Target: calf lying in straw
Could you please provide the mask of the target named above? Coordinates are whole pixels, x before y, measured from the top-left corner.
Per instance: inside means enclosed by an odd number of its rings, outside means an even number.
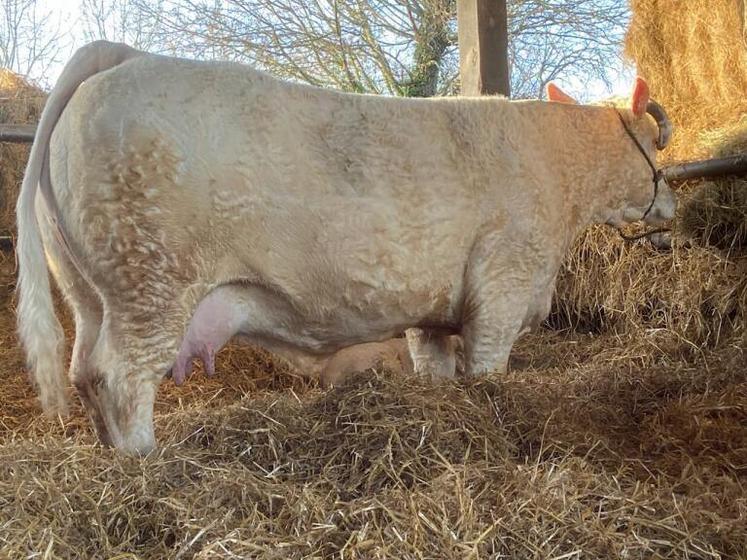
[[[465,375],[505,371],[513,343],[526,327],[547,315],[558,268],[573,240],[590,223],[659,222],[673,217],[676,199],[651,169],[656,147],[666,143],[667,120],[660,107],[651,103],[645,81],[637,81],[630,109],[578,105],[551,87],[551,102],[477,98],[407,99],[349,94],[281,81],[240,64],[193,61],[146,54],[122,45],[100,42],[82,47],[66,66],[44,109],[18,201],[19,331],[46,410],[64,412],[63,333],[53,311],[48,275],[50,270],[75,314],[76,336],[70,375],[97,428],[101,441],[131,453],[154,449],[153,402],[160,381],[196,354],[209,356],[235,334],[284,355],[329,356],[352,345],[389,339],[408,329],[415,370],[449,374],[454,362],[445,337],[456,332],[463,338]]]
[[[328,387],[341,383],[351,374],[371,369],[382,369],[401,374],[412,374],[416,372],[408,340],[404,338],[395,338],[382,342],[374,342],[355,345],[341,350],[330,357],[322,358],[308,358],[304,361],[292,363],[300,372],[305,372],[319,377],[322,387]],[[446,365],[452,369],[446,377],[451,377],[456,373],[463,372],[463,357],[461,339],[455,335],[447,337],[445,350],[449,361]],[[411,337],[414,329],[410,329],[407,334]],[[421,360],[430,359],[432,356],[423,356]]]

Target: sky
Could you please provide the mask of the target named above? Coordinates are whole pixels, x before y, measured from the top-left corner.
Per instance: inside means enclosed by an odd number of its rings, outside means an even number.
[[[65,34],[64,40],[67,43],[60,54],[61,61],[53,65],[44,72],[45,76],[30,76],[36,81],[44,85],[51,85],[57,80],[66,60],[70,58],[76,47],[80,46],[85,42],[82,34],[76,22],[80,0],[37,0],[42,13],[52,13],[56,24],[58,24],[62,30],[68,30]]]
[[[60,54],[60,61],[46,69],[43,76],[32,76],[37,82],[49,87],[56,81],[64,65],[76,48],[82,46],[85,42],[85,38],[79,24],[75,24],[79,13],[80,0],[38,0],[41,8],[54,14],[54,18],[59,21],[62,30],[67,29],[65,37],[67,44]],[[579,80],[568,77],[560,80],[559,83],[569,94],[590,99],[598,99],[613,96],[629,96],[632,89],[634,77],[634,70],[630,68],[624,68],[618,62],[619,68],[619,76],[609,88],[603,82],[583,83]]]

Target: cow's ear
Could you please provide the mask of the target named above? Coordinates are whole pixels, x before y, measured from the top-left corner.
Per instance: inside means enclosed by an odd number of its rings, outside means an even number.
[[[635,117],[639,118],[646,114],[647,107],[650,99],[650,93],[649,86],[643,78],[637,76],[631,101],[631,109]]]
[[[546,85],[546,92],[548,101],[557,102],[571,104],[577,104],[576,100],[561,90],[557,85],[551,82]]]

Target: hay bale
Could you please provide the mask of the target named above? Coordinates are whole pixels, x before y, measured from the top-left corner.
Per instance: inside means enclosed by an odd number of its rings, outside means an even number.
[[[40,117],[47,93],[8,70],[0,68],[0,124],[36,124]],[[17,197],[30,150],[30,145],[0,143],[0,236],[15,236],[15,202]]]
[[[676,127],[673,145],[666,153],[670,159],[691,159],[729,156],[747,152],[747,14],[747,5],[741,0],[714,0],[706,2],[687,2],[683,0],[630,0],[633,15],[625,43],[625,54],[636,63],[639,73],[649,80],[654,96],[665,106]],[[733,177],[720,180],[687,183],[680,188],[684,198],[677,226],[680,233],[688,238],[704,244],[731,250],[744,244],[746,179]]]
[[[742,252],[747,248],[747,179],[734,177],[729,177],[716,181],[705,181],[698,185],[689,197],[682,202],[679,219],[680,231],[688,238],[701,245],[711,246],[726,251],[731,254]]]
[[[678,221],[680,233],[685,237],[701,245],[715,247],[733,254],[747,250],[747,178],[732,176],[709,180],[705,180],[686,190],[686,195],[680,206]],[[724,157],[747,153],[747,117],[742,117],[740,120],[722,127],[702,132],[700,136],[700,144],[707,152],[710,157]]]
[[[734,176],[692,182],[684,189],[677,220],[679,232],[684,238],[704,246],[710,246],[735,254],[747,250],[747,177],[738,177]],[[747,116],[743,116],[739,120],[722,127],[701,132],[699,138],[699,144],[708,156],[717,158],[743,154],[747,154]]]
[[[743,154],[747,153],[747,114],[743,114],[740,118],[724,125],[718,128],[706,130],[700,133],[700,143],[707,152],[708,157],[719,158]],[[747,98],[747,91],[745,95]]]
[[[745,5],[741,0],[712,0],[706,1],[668,0],[631,0],[632,18],[625,42],[625,53],[636,65],[639,73],[650,82],[653,95],[666,109],[678,130],[668,154],[675,158],[695,158],[704,156],[704,147],[698,141],[699,131],[722,127],[726,123],[737,121],[747,110],[747,45],[745,31]]]

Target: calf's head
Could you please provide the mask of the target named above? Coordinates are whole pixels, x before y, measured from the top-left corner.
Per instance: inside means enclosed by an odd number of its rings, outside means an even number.
[[[649,225],[658,225],[673,218],[676,210],[676,199],[671,189],[656,168],[656,153],[667,147],[672,135],[673,127],[663,108],[651,99],[648,84],[641,78],[637,78],[629,108],[604,109],[600,115],[601,127],[607,137],[605,145],[611,147],[606,156],[609,161],[599,163],[608,167],[619,188],[615,189],[617,196],[604,212],[603,221],[618,227],[640,220]],[[550,101],[576,104],[575,100],[551,83],[547,87],[547,96]]]

